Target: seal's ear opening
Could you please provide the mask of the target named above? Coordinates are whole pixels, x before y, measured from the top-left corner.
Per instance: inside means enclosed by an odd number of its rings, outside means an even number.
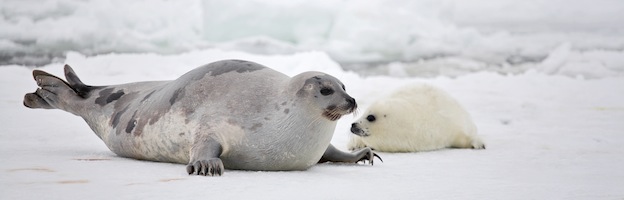
[[[306,83],[298,90],[296,94],[300,97],[308,96],[313,93],[312,92],[314,88],[314,87],[313,83]]]
[[[311,83],[309,83],[304,86],[304,90],[309,91],[313,89],[314,89],[314,85]]]

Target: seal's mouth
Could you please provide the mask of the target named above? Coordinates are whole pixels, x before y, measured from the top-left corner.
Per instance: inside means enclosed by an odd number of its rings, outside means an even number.
[[[323,113],[322,115],[326,118],[332,121],[336,121],[337,120],[344,115],[352,113],[357,109],[357,104],[356,104],[354,99],[350,98],[352,99],[347,99],[347,103],[341,106],[331,105],[324,109]]]
[[[336,121],[337,120],[345,114],[349,114],[349,110],[340,109],[336,106],[334,105],[330,105],[332,106],[328,106],[323,112],[323,116],[328,119],[332,121]]]

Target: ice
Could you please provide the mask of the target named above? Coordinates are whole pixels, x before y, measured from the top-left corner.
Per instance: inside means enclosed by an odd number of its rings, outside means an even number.
[[[385,162],[375,162],[375,166],[342,164],[320,164],[305,171],[283,172],[263,172],[226,170],[223,177],[187,176],[184,165],[132,160],[115,156],[80,118],[58,110],[34,110],[25,108],[21,102],[24,94],[35,90],[36,86],[29,69],[19,66],[0,66],[0,102],[2,131],[0,135],[0,199],[111,199],[232,198],[241,199],[443,199],[616,199],[624,197],[620,186],[624,184],[624,161],[619,159],[624,152],[620,145],[624,142],[624,95],[624,79],[620,77],[604,77],[597,80],[546,74],[533,69],[515,76],[489,72],[474,72],[454,78],[442,76],[425,78],[380,76],[363,76],[344,70],[324,52],[309,52],[290,55],[258,55],[235,51],[203,50],[167,56],[155,54],[114,54],[87,56],[74,52],[68,54],[66,63],[70,64],[86,84],[103,85],[139,81],[173,79],[193,68],[212,61],[233,58],[254,61],[292,76],[303,71],[316,70],[332,74],[345,83],[347,92],[356,99],[361,112],[377,98],[403,85],[415,82],[425,82],[442,88],[456,98],[471,114],[487,146],[487,150],[452,149],[429,152],[395,154],[379,153]],[[332,144],[344,150],[348,141],[350,124],[358,116],[344,116],[338,123]],[[47,65],[41,69],[57,75],[62,75],[62,63]]]
[[[181,199],[204,198],[247,199],[622,199],[624,180],[624,148],[624,45],[624,3],[617,0],[526,0],[450,0],[294,1],[138,0],[133,1],[111,0],[1,0],[0,5],[0,173],[0,199]],[[79,117],[57,110],[31,110],[22,105],[23,95],[36,89],[31,70],[36,66],[53,74],[62,75],[62,66],[69,63],[86,84],[103,85],[152,80],[171,80],[198,66],[223,59],[243,59],[269,66],[290,76],[306,71],[321,71],[337,77],[345,84],[347,92],[356,99],[361,113],[377,98],[405,84],[424,82],[440,87],[456,98],[472,116],[488,149],[484,150],[451,149],[429,152],[396,154],[378,153],[385,160],[374,165],[320,164],[306,171],[284,172],[226,171],[223,177],[187,176],[183,165],[132,160],[119,157],[112,153]],[[359,116],[344,116],[338,123],[332,143],[343,151],[348,140],[350,123]]]
[[[541,1],[481,0],[467,2],[458,0],[440,0],[410,1],[406,0],[338,1],[329,0],[317,1],[277,1],[261,0],[224,2],[212,0],[148,1],[96,0],[86,1],[56,0],[36,1],[4,0],[0,7],[0,64],[17,64],[41,66],[53,62],[62,62],[67,51],[74,51],[89,56],[110,53],[153,53],[169,55],[210,48],[274,55],[289,55],[297,52],[325,51],[344,68],[364,75],[378,73],[380,68],[386,74],[390,63],[403,62],[415,72],[437,68],[436,75],[456,76],[472,72],[474,67],[456,70],[456,66],[438,65],[455,60],[466,60],[472,63],[480,63],[477,68],[481,70],[515,74],[549,64],[543,60],[555,56],[562,45],[568,45],[570,54],[556,70],[545,70],[552,73],[593,78],[622,75],[624,63],[619,58],[604,62],[595,57],[622,57],[624,46],[624,4],[616,0]],[[596,73],[577,67],[578,63],[587,63],[602,72]],[[421,76],[417,72],[408,76]],[[442,74],[449,70],[453,74]]]

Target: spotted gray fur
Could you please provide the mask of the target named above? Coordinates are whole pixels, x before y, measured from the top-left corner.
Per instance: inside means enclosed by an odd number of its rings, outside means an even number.
[[[369,149],[348,153],[338,151],[330,144],[337,118],[352,112],[358,107],[354,100],[344,90],[344,85],[337,79],[321,72],[307,72],[291,77],[256,63],[238,60],[217,61],[194,69],[175,80],[165,81],[140,82],[107,86],[88,86],[81,82],[69,66],[65,66],[65,74],[70,83],[40,70],[33,71],[33,76],[41,88],[24,96],[24,105],[31,108],[57,108],[82,117],[96,134],[101,138],[110,150],[120,156],[144,160],[187,164],[187,172],[205,175],[221,175],[224,167],[231,169],[262,170],[304,170],[321,161],[357,162],[364,160],[371,162],[376,155]],[[323,88],[332,88],[332,93],[321,92]]]

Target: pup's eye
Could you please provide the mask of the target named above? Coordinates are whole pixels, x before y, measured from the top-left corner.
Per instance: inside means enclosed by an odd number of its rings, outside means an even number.
[[[334,90],[330,88],[322,88],[320,91],[320,92],[323,96],[327,96],[333,94],[334,92]]]
[[[376,119],[374,115],[368,115],[366,119],[370,122],[374,122]]]

